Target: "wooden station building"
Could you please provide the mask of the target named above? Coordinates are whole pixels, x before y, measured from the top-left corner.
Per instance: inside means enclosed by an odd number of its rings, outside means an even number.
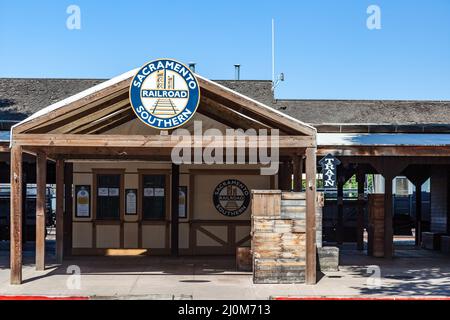
[[[353,174],[357,176],[359,197],[357,239],[357,248],[363,250],[363,237],[365,202],[363,198],[365,175],[374,173],[382,175],[386,181],[383,195],[375,200],[382,209],[382,255],[389,259],[394,255],[392,221],[392,179],[398,175],[406,176],[419,190],[424,181],[431,177],[431,229],[427,231],[437,234],[449,234],[450,190],[450,103],[427,101],[340,101],[274,100],[270,81],[213,81],[197,76],[201,92],[200,103],[193,120],[182,127],[193,133],[195,120],[202,120],[203,130],[214,128],[223,133],[228,129],[279,129],[280,171],[274,176],[260,175],[260,165],[250,164],[224,165],[188,164],[176,165],[171,162],[171,150],[175,145],[170,132],[157,130],[142,124],[130,107],[129,87],[136,70],[109,80],[31,79],[0,79],[0,113],[3,139],[1,143],[1,183],[11,183],[11,284],[22,283],[22,246],[24,185],[36,182],[36,268],[42,270],[45,265],[45,185],[56,184],[56,258],[59,263],[68,255],[146,254],[167,255],[233,255],[237,248],[251,243],[251,206],[237,216],[224,216],[213,204],[213,193],[222,182],[235,179],[243,183],[249,190],[270,191],[280,190],[302,192],[305,206],[305,235],[302,242],[305,279],[310,284],[316,283],[316,166],[319,159],[329,154],[338,158],[342,164],[337,168],[338,210],[340,218],[343,212],[342,187]],[[420,195],[417,200],[417,242],[421,242]],[[343,238],[343,223],[341,219],[338,225],[339,244]],[[197,141],[191,140],[188,147],[195,148]]]

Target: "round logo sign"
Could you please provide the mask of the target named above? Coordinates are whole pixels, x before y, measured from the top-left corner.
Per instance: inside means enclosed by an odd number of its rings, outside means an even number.
[[[160,59],[148,63],[141,68],[134,77],[131,82],[130,89],[130,100],[132,108],[140,120],[149,126],[159,129],[170,129],[178,127],[182,125],[192,118],[195,113],[199,103],[200,97],[200,92],[199,85],[195,76],[188,67],[181,63],[170,59]]]
[[[241,215],[248,207],[250,202],[250,192],[246,185],[238,180],[234,179],[230,179],[222,182],[215,188],[213,196],[213,202],[216,209],[223,215],[232,217]]]

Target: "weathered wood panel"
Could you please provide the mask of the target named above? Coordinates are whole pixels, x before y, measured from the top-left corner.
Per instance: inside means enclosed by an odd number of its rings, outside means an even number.
[[[266,216],[279,217],[281,210],[281,191],[275,190],[254,190],[251,196],[252,200],[251,202],[252,216]]]
[[[369,250],[369,254],[378,257],[384,257],[385,226],[384,217],[384,194],[370,194],[368,199],[369,201],[369,244],[368,242]]]
[[[14,145],[11,149],[11,204],[10,213],[11,217],[10,252],[10,283],[15,285],[16,284],[22,284],[22,200],[22,147]]]
[[[287,193],[264,191],[253,191],[252,198],[252,243],[253,265],[253,275],[254,283],[305,283],[306,256],[306,197],[304,193],[285,192]]]

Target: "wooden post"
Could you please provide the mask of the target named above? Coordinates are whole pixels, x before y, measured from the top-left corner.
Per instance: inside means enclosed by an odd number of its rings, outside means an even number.
[[[64,160],[60,159],[57,159],[56,164],[56,260],[58,264],[61,264],[63,260],[64,246],[63,241],[64,243]]]
[[[178,256],[179,252],[179,192],[179,165],[172,164],[171,187],[171,252],[172,256]]]
[[[64,166],[64,199],[65,197],[64,204],[64,256],[71,256],[72,244],[72,236],[73,204],[72,194],[73,176],[73,163],[66,162]]]
[[[47,160],[46,155],[42,153],[38,153],[36,159],[36,186],[37,190],[36,197],[36,270],[41,271],[45,270],[45,233],[46,223],[46,178]]]
[[[357,222],[357,232],[356,236],[357,240],[357,250],[364,250],[364,205],[365,201],[364,197],[365,177],[364,171],[358,170],[356,178],[357,178],[358,187],[358,191]]]
[[[24,245],[27,241],[28,237],[27,220],[27,206],[26,208],[27,200],[27,190],[28,170],[29,168],[28,163],[24,162],[22,164],[22,218],[22,245]]]
[[[316,169],[316,148],[306,148],[306,153],[306,223],[306,284],[315,284],[317,280],[316,277]]]
[[[415,185],[416,193],[416,214],[415,235],[415,244],[416,246],[420,246],[421,242],[422,222],[422,182],[416,181]]]
[[[284,158],[280,163],[279,171],[278,176],[278,187],[280,190],[287,191],[291,191],[292,187],[292,177],[291,166],[291,162],[289,158]]]
[[[302,190],[302,183],[303,163],[303,157],[300,155],[298,155],[293,158],[293,174],[294,178],[293,185],[293,191],[296,192],[301,192]]]
[[[344,239],[344,233],[343,210],[344,212],[343,203],[343,187],[345,183],[345,178],[343,173],[342,170],[338,169],[337,172],[337,211],[338,211],[336,236],[337,244],[339,245],[343,244]]]
[[[10,206],[11,204],[10,213],[10,257],[10,283],[14,285],[21,284],[22,282],[22,148],[14,144],[11,149],[11,181]]]
[[[384,223],[385,229],[385,240],[384,257],[389,259],[393,257],[394,246],[393,245],[393,208],[392,185],[394,177],[393,175],[387,175],[383,178],[385,178],[385,213],[384,217],[385,225]]]

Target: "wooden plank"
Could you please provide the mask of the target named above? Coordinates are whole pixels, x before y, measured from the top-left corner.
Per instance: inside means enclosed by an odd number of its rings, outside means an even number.
[[[10,283],[14,285],[21,284],[22,282],[22,147],[15,145],[11,149],[11,200],[10,217],[11,221],[10,240]]]
[[[306,151],[306,199],[307,210],[306,217],[306,272],[306,284],[315,284],[317,280],[316,275],[316,228],[315,224],[316,204],[316,148],[307,148]]]
[[[271,127],[264,124],[260,122],[253,118],[249,118],[243,114],[236,111],[216,101],[205,96],[201,96],[201,102],[199,107],[198,112],[214,120],[224,124],[231,128],[238,129],[245,129],[252,128],[257,130],[261,129],[265,129],[270,130]]]
[[[58,133],[76,133],[83,130],[87,126],[94,125],[98,123],[103,121],[104,118],[121,111],[124,109],[129,110],[129,101],[127,96],[121,96],[123,97],[118,97],[117,102],[108,103],[108,105],[102,108],[95,108],[95,110],[89,110],[89,113],[82,115],[77,115],[77,118],[74,119],[66,124],[56,128],[51,132]]]
[[[272,193],[264,193],[264,191],[252,190],[251,200],[251,208],[252,216],[258,217],[259,216],[273,216],[280,217],[281,211],[281,192],[279,191]]]
[[[45,251],[46,219],[46,186],[47,164],[47,156],[43,153],[38,153],[36,161],[36,186],[37,190],[36,197],[36,270],[41,271],[45,270]]]
[[[50,123],[54,123],[64,118],[70,117],[78,113],[87,109],[94,108],[100,104],[108,101],[118,96],[128,93],[130,79],[126,79],[102,89],[83,98],[76,100],[65,105],[26,122],[15,128],[14,132],[20,133],[43,125],[47,125]]]
[[[283,192],[282,195],[282,200],[306,200],[306,193],[304,192]]]
[[[168,135],[88,135],[66,134],[16,134],[12,137],[16,144],[22,145],[30,147],[37,146],[66,147],[70,146],[77,147],[121,147],[158,148],[172,148],[176,146],[183,147],[195,147],[198,143],[193,137],[180,141]],[[314,138],[307,136],[279,136],[276,147],[285,148],[312,146],[314,145]],[[237,135],[224,139],[217,139],[211,142],[209,137],[203,137],[203,144],[212,147],[234,148],[243,143],[242,136]],[[271,147],[271,140],[263,136],[256,137],[260,144]],[[252,147],[252,143],[248,139],[244,139],[246,148]]]
[[[56,260],[58,264],[61,264],[63,260],[64,244],[64,182],[64,160],[58,159],[56,162]]]

